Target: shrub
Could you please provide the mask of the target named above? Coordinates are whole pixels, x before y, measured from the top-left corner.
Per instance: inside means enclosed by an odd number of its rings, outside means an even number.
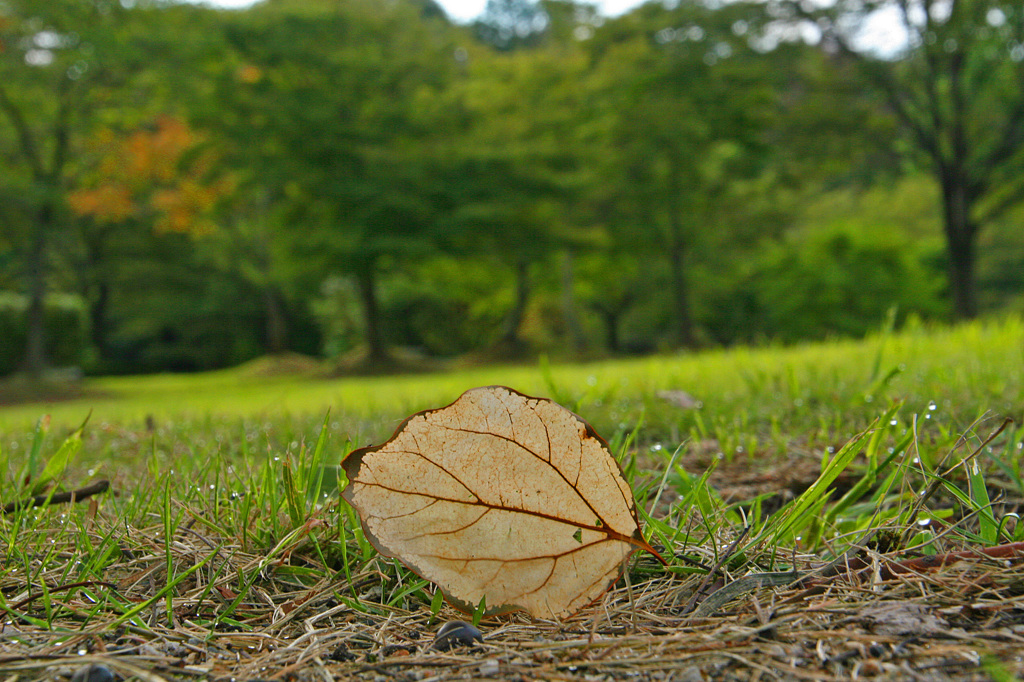
[[[947,308],[942,293],[945,278],[927,264],[936,245],[917,242],[899,231],[883,226],[868,228],[860,224],[840,220],[826,226],[796,234],[766,253],[756,271],[756,306],[762,313],[763,332],[769,337],[787,341],[822,338],[828,336],[859,336],[878,326],[890,308],[896,306],[901,314],[916,314],[924,318],[943,316]]]
[[[68,294],[50,294],[45,298],[44,319],[46,354],[49,363],[56,366],[80,365],[86,362],[89,343],[89,320],[86,302],[79,296]],[[27,336],[27,321],[28,297],[14,292],[0,291],[0,375],[9,374],[19,369],[23,359]]]

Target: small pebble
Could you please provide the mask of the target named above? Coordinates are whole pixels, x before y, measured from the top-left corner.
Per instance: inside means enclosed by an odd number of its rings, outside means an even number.
[[[357,657],[352,653],[344,643],[340,643],[328,656],[328,658],[333,661],[342,662],[354,661]]]
[[[114,682],[115,678],[110,669],[101,664],[90,664],[78,669],[71,678],[71,682]]]
[[[458,646],[471,646],[484,641],[481,631],[469,623],[459,620],[447,622],[439,629],[429,649],[446,651]]]

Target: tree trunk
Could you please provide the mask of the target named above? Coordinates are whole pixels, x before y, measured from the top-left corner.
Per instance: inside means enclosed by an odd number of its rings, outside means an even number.
[[[666,243],[670,274],[670,282],[675,326],[674,333],[677,344],[686,348],[695,347],[695,341],[688,297],[688,289],[685,270],[686,239],[683,218],[684,208],[680,199],[684,195],[685,185],[683,178],[683,170],[680,166],[680,159],[673,157],[669,159],[668,200],[668,233]]]
[[[107,315],[110,293],[110,286],[108,282],[102,280],[97,286],[97,295],[90,308],[91,340],[101,359],[106,359],[108,354],[107,349]]]
[[[506,330],[502,338],[504,342],[517,345],[521,342],[519,331],[526,313],[529,296],[529,264],[524,258],[515,263],[515,301],[507,322]]]
[[[29,302],[27,312],[27,329],[26,348],[23,367],[28,376],[35,380],[40,378],[46,366],[44,312],[46,253],[46,244],[54,214],[52,205],[47,200],[40,209],[34,231],[27,267],[29,288]]]
[[[958,180],[954,173],[944,173],[941,179],[944,215],[943,216],[949,262],[949,280],[953,302],[954,315],[960,319],[971,319],[977,316],[977,298],[974,268],[975,262],[977,227],[971,220],[971,204],[964,182]]]
[[[357,272],[357,279],[360,296],[362,300],[365,326],[366,341],[368,352],[368,360],[371,364],[376,363],[381,363],[387,360],[387,354],[380,328],[380,316],[376,288],[376,270],[375,263],[371,260],[363,265]]]
[[[571,347],[575,353],[584,352],[586,343],[579,319],[574,292],[574,254],[570,251],[566,251],[562,259],[561,286],[563,317]]]
[[[621,350],[620,331],[619,333],[621,315],[620,311],[609,308],[601,308],[599,312],[605,327],[606,342],[608,350],[611,354],[619,354]]]
[[[688,288],[686,279],[684,259],[685,251],[680,234],[676,233],[670,241],[668,251],[676,340],[682,347],[691,348],[695,346],[695,341],[688,297]],[[677,222],[678,218],[673,216],[672,221]]]
[[[23,368],[31,379],[40,379],[46,364],[44,315],[47,243],[58,217],[59,197],[62,190],[63,170],[67,157],[70,135],[69,127],[70,107],[67,95],[74,81],[69,78],[59,80],[56,93],[57,109],[52,132],[51,168],[47,169],[41,150],[45,145],[38,144],[33,130],[19,106],[11,100],[5,88],[0,87],[0,108],[17,134],[21,160],[27,164],[35,182],[44,192],[37,216],[28,257],[27,270],[29,303],[27,313],[27,336]]]
[[[287,348],[287,321],[285,317],[281,294],[275,286],[267,285],[264,290],[264,299],[266,319],[267,349],[270,354],[277,354],[284,352]]]

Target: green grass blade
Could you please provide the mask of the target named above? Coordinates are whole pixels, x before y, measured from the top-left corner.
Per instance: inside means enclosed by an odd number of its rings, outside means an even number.
[[[32,494],[36,495],[41,494],[47,485],[62,475],[82,447],[82,435],[88,420],[88,416],[84,423],[68,436],[57,450],[47,461],[33,483]]]
[[[776,546],[781,546],[792,541],[808,524],[814,511],[820,509],[830,492],[830,487],[836,479],[850,464],[863,447],[867,439],[874,433],[874,429],[869,429],[856,436],[844,445],[826,465],[817,480],[798,498],[777,513],[778,521],[773,524],[767,524],[768,528],[775,526],[772,535],[771,543]]]
[[[986,545],[993,546],[998,544],[999,524],[995,519],[992,511],[991,502],[978,458],[974,456],[966,465],[968,477],[968,489],[972,508],[978,512],[979,532]]]
[[[123,625],[162,599],[170,595],[179,584],[201,569],[218,554],[223,545],[219,545],[201,560],[185,571],[177,575],[151,597],[135,605],[111,623],[102,624],[102,631],[109,632]],[[139,623],[140,627],[145,627],[145,623]]]

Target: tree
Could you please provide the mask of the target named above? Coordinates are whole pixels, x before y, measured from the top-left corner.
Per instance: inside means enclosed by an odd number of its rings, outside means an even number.
[[[949,280],[955,314],[963,319],[975,316],[978,311],[975,268],[979,235],[984,227],[1024,199],[1024,57],[1024,17],[1019,4],[989,0],[840,0],[826,9],[812,9],[805,3],[782,4],[782,20],[798,17],[809,19],[823,32],[823,45],[843,58],[853,60],[885,98],[908,134],[909,141],[935,177],[941,189],[942,219],[947,248]],[[897,19],[904,36],[902,44],[886,52],[866,42],[864,32],[866,24],[883,14]]]
[[[502,51],[535,45],[539,42],[549,23],[549,17],[540,3],[535,0],[487,0],[483,13],[474,25],[477,36],[484,43]]]
[[[552,42],[530,49],[486,53],[471,63],[469,76],[454,97],[468,120],[449,168],[446,185],[451,209],[449,221],[455,235],[453,248],[466,252],[485,253],[511,268],[515,290],[500,343],[502,352],[515,355],[527,350],[520,332],[532,293],[533,267],[540,262],[552,263],[552,252],[590,242],[590,226],[574,218],[572,209],[580,188],[581,150],[578,129],[582,118],[579,81],[585,77],[587,56],[571,44]]]
[[[77,180],[83,143],[102,122],[106,125],[137,114],[137,108],[124,106],[129,93],[136,101],[154,101],[151,73],[151,50],[136,50],[139,29],[146,24],[136,19],[152,17],[147,2],[133,3],[133,10],[125,3],[60,0],[12,0],[0,6],[0,145],[7,149],[11,161],[4,182],[23,191],[31,213],[23,239],[24,272],[29,300],[27,341],[23,368],[30,374],[38,377],[46,362],[46,343],[43,337],[43,301],[48,289],[53,240],[67,237],[71,225],[65,199]]]
[[[439,108],[439,94],[459,64],[449,25],[417,3],[399,3],[383,8],[376,2],[305,2],[272,2],[236,16],[227,29],[233,55],[223,65],[209,109],[198,117],[203,127],[218,131],[228,144],[230,164],[238,170],[240,195],[253,197],[275,258],[290,259],[302,266],[272,265],[273,270],[299,272],[310,299],[322,280],[340,271],[355,279],[363,308],[368,362],[374,366],[389,361],[382,331],[378,288],[381,275],[402,260],[431,253],[439,236],[433,221],[436,174],[432,165],[444,127],[436,119],[448,115]]]
[[[82,89],[79,82],[89,69],[76,69],[76,60],[84,56],[75,29],[89,20],[89,10],[77,7],[78,3],[46,3],[20,2],[0,9],[0,115],[14,141],[14,153],[34,201],[32,225],[27,238],[29,245],[25,251],[27,288],[29,295],[27,345],[23,364],[30,375],[39,376],[45,364],[45,342],[43,336],[43,307],[46,288],[46,262],[48,242],[61,223],[60,214],[73,125],[72,118]]]
[[[144,126],[122,134],[103,126],[82,145],[93,165],[81,163],[78,188],[68,193],[67,202],[78,217],[81,258],[74,270],[81,273],[79,287],[90,304],[92,340],[102,359],[106,357],[109,332],[109,310],[112,291],[124,258],[147,233],[183,233],[199,239],[219,231],[212,214],[219,201],[233,190],[233,179],[226,173],[211,179],[211,168],[217,164],[216,154],[204,144],[203,137],[178,118],[164,115]],[[126,242],[134,243],[126,252]]]
[[[747,6],[737,5],[712,11],[698,4],[684,4],[669,12],[651,3],[599,29],[590,46],[596,62],[594,87],[599,91],[605,130],[603,177],[596,202],[617,248],[656,254],[665,259],[669,276],[673,343],[689,348],[697,344],[689,271],[698,249],[716,235],[729,234],[728,215],[744,180],[760,172],[765,121],[773,105],[763,64],[748,46],[746,37],[733,28],[751,12]]]

